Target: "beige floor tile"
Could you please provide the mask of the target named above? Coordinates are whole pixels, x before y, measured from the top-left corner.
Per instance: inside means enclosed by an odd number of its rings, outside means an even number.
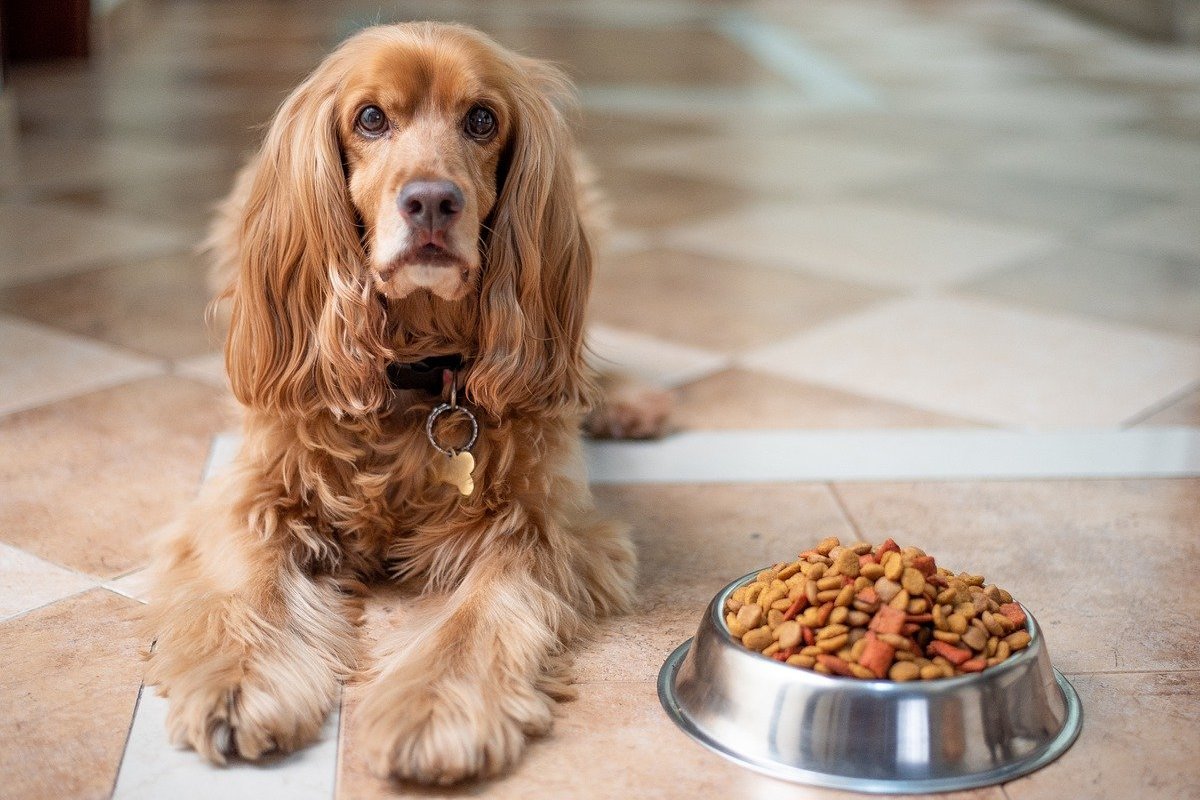
[[[1093,800],[1124,800],[1137,797],[1152,797],[1156,800],[1185,800],[1200,796],[1200,761],[1195,732],[1195,710],[1200,701],[1200,674],[1193,672],[1086,675],[1068,676],[1083,700],[1084,725],[1080,737],[1069,751],[1049,767],[1004,786],[1008,800],[1059,800],[1070,796]]]
[[[124,596],[142,603],[148,602],[151,579],[150,571],[146,568],[141,568],[121,577],[102,584],[105,588]]]
[[[609,258],[598,268],[590,308],[592,318],[604,324],[718,352],[733,353],[785,337],[892,295],[878,289],[764,267],[738,261],[667,250],[652,250]]]
[[[0,202],[0,286],[10,286],[75,272],[92,265],[123,259],[141,259],[190,247],[193,242],[170,226],[58,205]]]
[[[1128,249],[1161,253],[1195,262],[1200,259],[1200,202],[1188,205],[1161,206],[1131,215],[1108,226],[1097,236],[1100,242]]]
[[[605,512],[632,525],[639,556],[638,610],[629,616],[604,623],[596,641],[583,647],[576,658],[576,675],[580,681],[651,680],[666,657],[683,640],[693,635],[708,601],[726,584],[750,571],[784,560],[828,535],[854,536],[827,487],[816,485],[695,485],[683,486],[612,486],[598,489],[599,504]]]
[[[145,565],[148,533],[167,523],[195,493],[212,436],[228,424],[217,390],[179,377],[160,377],[131,383],[0,419],[0,481],[6,488],[0,496],[0,539],[57,564],[106,579]]]
[[[1200,426],[1200,390],[1193,390],[1186,393],[1137,423],[1141,425],[1157,425],[1170,426],[1174,425],[1195,426]]]
[[[581,24],[566,26],[542,27],[526,22],[518,26],[497,25],[486,19],[480,20],[489,33],[506,45],[563,64],[579,86],[631,85],[657,87],[733,86],[787,86],[779,76],[751,59],[734,43],[717,33],[697,26],[678,25],[661,29]],[[611,47],[614,40],[621,41],[621,48]]]
[[[154,356],[177,360],[217,349],[223,337],[216,324],[206,325],[205,313],[211,294],[206,284],[206,263],[190,252],[99,269],[70,276],[32,283],[0,291],[0,309],[43,324],[104,341]]]
[[[655,385],[667,387],[674,386],[717,371],[728,364],[729,357],[718,352],[670,342],[639,332],[616,328],[594,322],[588,326],[587,341],[593,366],[598,370],[632,376]]]
[[[927,172],[934,164],[926,155],[896,147],[886,148],[813,136],[769,135],[749,131],[743,136],[724,136],[688,143],[665,142],[630,151],[626,163],[638,168],[672,172],[692,178],[702,178],[782,197],[825,197],[840,192],[883,184]]]
[[[1060,87],[1035,83],[1021,86],[969,86],[953,89],[941,86],[905,92],[896,102],[907,110],[937,119],[954,120],[969,120],[975,124],[989,123],[998,130],[1043,135],[1048,131],[1059,133],[1090,132],[1096,129],[1139,119],[1144,112],[1142,104],[1136,97],[1089,89],[1079,85]]]
[[[1096,317],[1196,337],[1200,334],[1200,255],[1190,262],[1157,256],[1083,246],[1071,246],[1037,258],[1028,263],[961,286],[962,290],[1023,305]]]
[[[222,352],[212,352],[181,360],[175,363],[174,367],[176,374],[198,380],[221,389],[228,389],[228,381],[225,368],[224,356]]]
[[[1130,190],[1080,185],[1060,180],[1047,180],[1034,176],[1014,176],[1001,172],[958,167],[903,181],[865,193],[865,197],[918,206],[927,206],[980,219],[1009,222],[1065,231],[1098,224],[1143,208],[1158,200],[1161,195]]]
[[[0,315],[0,414],[13,412],[163,371],[162,366],[154,361],[86,339],[66,334],[16,318]]]
[[[757,198],[755,191],[718,181],[653,169],[630,169],[618,166],[606,166],[598,171],[599,186],[604,195],[605,204],[614,225],[623,230],[639,230],[669,227],[727,213]]]
[[[661,710],[653,681],[590,684],[581,688],[578,699],[562,705],[552,733],[530,745],[524,758],[510,774],[488,783],[473,784],[453,791],[491,798],[519,798],[523,800],[632,797],[666,800],[683,797],[775,797],[802,800],[849,800],[860,795],[782,783],[737,766],[688,739]],[[343,746],[338,798],[446,797],[447,791],[388,784],[368,775],[359,755],[344,753],[358,749],[354,735],[355,717],[353,711],[345,719],[351,739]],[[947,800],[1003,800],[999,788],[935,796]]]
[[[1186,621],[1200,615],[1200,598],[1179,588],[1190,584],[1193,560],[1200,556],[1200,480],[1178,480],[885,484],[839,484],[836,488],[864,538],[877,543],[887,537],[924,548],[948,568],[981,574],[1007,589],[1033,613],[1043,627],[1054,664],[1065,673],[1119,670],[1194,669],[1200,631]],[[1096,632],[1137,630],[1137,636],[1114,638]]]
[[[141,642],[135,632],[132,617],[134,602],[104,590],[94,590],[0,625],[0,731],[0,771],[4,776],[4,796],[13,800],[44,800],[50,798],[106,797],[111,793],[137,698],[142,673]]]
[[[674,427],[685,430],[742,429],[810,429],[920,427],[957,428],[978,426],[976,422],[870,398],[816,385],[796,382],[761,372],[738,369],[730,369],[680,387],[673,419]]]
[[[676,119],[638,114],[627,114],[583,108],[575,133],[582,150],[598,169],[596,177],[602,187],[617,183],[629,168],[623,167],[631,152],[650,145],[660,145],[665,142],[685,143],[712,135],[713,126],[704,120]],[[615,176],[610,180],[608,170],[611,166]]]
[[[836,321],[784,343],[752,353],[741,360],[748,367],[890,401],[997,424],[1021,427],[1077,427],[1117,425],[1200,379],[1200,342],[1191,338],[1066,316],[1031,312],[969,298],[934,295],[905,299]]]
[[[1131,134],[1109,135],[1049,137],[1035,141],[1009,141],[993,149],[981,158],[979,166],[1002,171],[1013,176],[1036,176],[1040,179],[1139,191],[1189,194],[1194,197],[1199,190],[1194,176],[1200,173],[1200,145],[1173,138]]]
[[[1052,236],[1035,230],[896,206],[869,203],[841,202],[809,205],[760,205],[700,224],[674,229],[665,240],[678,248],[781,266],[842,280],[848,280],[884,287],[924,288],[941,286],[965,280],[1032,257],[1053,245]]]
[[[16,188],[0,185],[0,189],[15,188],[42,193],[75,190],[84,187],[111,186],[116,187],[154,180],[174,180],[176,187],[196,180],[204,181],[206,173],[225,168],[233,156],[216,147],[188,145],[161,138],[104,138],[92,136],[69,138],[45,136],[27,138],[21,142],[17,170],[21,180]]]
[[[229,192],[233,184],[233,169],[223,168],[209,172],[164,178],[147,178],[135,183],[85,185],[48,193],[44,198],[59,205],[93,211],[136,217],[172,225],[191,243],[199,243],[206,237],[217,205]]]
[[[0,543],[0,621],[20,614],[95,586],[95,580],[75,572],[63,569],[17,548]]]

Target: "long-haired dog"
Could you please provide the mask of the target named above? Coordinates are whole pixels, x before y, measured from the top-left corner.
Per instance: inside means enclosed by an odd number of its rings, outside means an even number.
[[[342,44],[280,106],[256,160],[243,172],[217,226],[217,256],[232,274],[226,361],[233,392],[244,407],[244,442],[231,470],[208,484],[157,553],[148,625],[155,642],[146,677],[170,700],[169,735],[214,762],[294,749],[313,738],[336,698],[340,681],[358,670],[355,585],[362,580],[420,578],[424,590],[381,643],[361,705],[362,740],[379,775],[441,783],[500,772],[517,760],[528,737],[549,730],[554,702],[568,693],[567,645],[598,617],[629,606],[635,561],[626,529],[596,514],[581,468],[579,429],[596,387],[584,359],[583,326],[593,258],[584,224],[571,140],[560,106],[570,87],[554,67],[508,52],[469,28],[408,23],[364,30]]]

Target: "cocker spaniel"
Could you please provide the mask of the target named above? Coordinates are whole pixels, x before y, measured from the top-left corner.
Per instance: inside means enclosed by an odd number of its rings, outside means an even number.
[[[570,134],[561,107],[571,89],[558,69],[507,51],[467,27],[424,23],[370,28],[345,41],[281,104],[256,160],[244,170],[216,225],[216,257],[231,276],[226,364],[233,392],[244,407],[244,440],[233,468],[207,485],[156,554],[147,629],[155,641],[146,676],[169,699],[169,737],[216,763],[294,749],[313,739],[337,697],[339,682],[362,668],[356,636],[363,582],[419,578],[424,589],[378,646],[361,704],[362,740],[377,774],[437,784],[498,773],[518,759],[528,737],[549,730],[555,700],[569,695],[568,644],[600,616],[628,608],[636,561],[627,530],[596,513],[581,467],[580,426],[597,388],[584,356],[584,316],[594,260]]]

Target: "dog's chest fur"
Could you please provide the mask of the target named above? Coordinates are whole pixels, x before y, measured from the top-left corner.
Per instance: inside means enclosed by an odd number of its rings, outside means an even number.
[[[448,457],[434,448],[425,433],[426,418],[439,399],[415,393],[401,393],[396,405],[383,416],[364,421],[323,420],[306,424],[326,427],[318,435],[289,437],[292,451],[280,464],[285,480],[299,490],[291,493],[315,530],[323,531],[340,549],[334,556],[340,567],[362,575],[427,571],[440,550],[471,549],[472,531],[495,530],[497,521],[510,516],[513,528],[536,526],[557,492],[565,496],[583,480],[578,444],[579,420],[572,416],[546,418],[526,415],[495,419],[474,408],[479,424],[479,436],[472,450],[476,464],[472,474],[475,489],[468,497],[441,480],[441,462]],[[445,419],[435,428],[440,442],[455,443],[468,438],[463,419]],[[303,446],[305,440],[337,444],[320,450]]]

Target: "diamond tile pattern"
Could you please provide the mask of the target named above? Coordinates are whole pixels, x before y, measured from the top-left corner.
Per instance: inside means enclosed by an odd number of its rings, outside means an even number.
[[[194,494],[207,462],[225,462],[238,441],[223,369],[220,323],[205,325],[207,260],[194,250],[219,199],[282,99],[336,43],[361,25],[428,17],[476,25],[527,55],[557,60],[581,87],[582,108],[571,116],[611,220],[596,269],[589,338],[597,365],[675,390],[675,427],[726,443],[694,461],[723,481],[753,440],[800,428],[880,444],[889,433],[938,438],[938,429],[1020,428],[1043,445],[1080,428],[1190,426],[1181,431],[1135,431],[1143,440],[1193,442],[1200,407],[1200,50],[1138,41],[1034,0],[711,2],[450,3],[288,2],[215,0],[206,3],[94,4],[105,47],[89,62],[12,65],[0,94],[0,796],[17,800],[122,797],[403,797],[445,794],[377,780],[367,768],[354,681],[317,744],[291,757],[217,771],[165,741],[162,698],[138,694],[145,647],[133,623],[145,595],[148,542]],[[778,783],[726,762],[685,738],[658,709],[653,679],[665,655],[690,634],[711,594],[734,577],[832,535],[877,540],[893,535],[1010,587],[1036,614],[1084,703],[1085,729],[1072,751],[1036,775],[948,800],[1033,800],[1074,796],[1192,798],[1200,792],[1194,724],[1200,705],[1195,676],[1197,600],[1191,586],[1200,514],[1200,479],[971,481],[952,480],[774,483],[624,483],[597,487],[599,505],[632,524],[641,562],[636,611],[604,625],[574,653],[579,693],[509,775],[460,790],[484,798],[857,797]],[[368,602],[367,641],[407,608],[405,592],[387,590]],[[1136,454],[1158,465],[1179,453]]]

